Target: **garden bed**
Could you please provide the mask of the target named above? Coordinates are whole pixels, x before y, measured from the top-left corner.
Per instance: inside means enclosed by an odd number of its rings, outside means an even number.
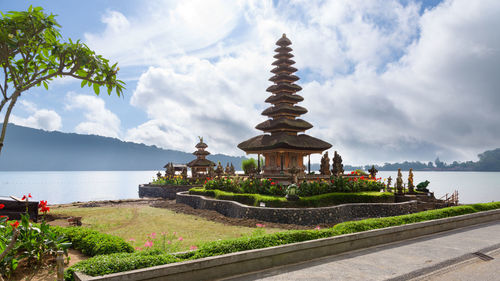
[[[262,220],[268,222],[287,224],[294,224],[315,226],[321,224],[334,224],[346,221],[366,218],[392,216],[412,213],[417,211],[417,202],[415,201],[400,203],[353,203],[327,207],[309,208],[285,208],[261,207],[245,205],[235,201],[214,199],[199,195],[190,194],[187,192],[179,192],[177,196],[176,202],[188,205],[196,209],[214,210],[228,217],[239,218]],[[249,200],[254,196],[258,196],[258,198],[265,198],[265,196],[252,194],[247,194],[248,198],[243,194],[232,194],[240,198],[245,198]],[[286,204],[286,198],[268,196],[273,200]],[[214,194],[221,191],[210,190],[205,192]],[[386,199],[389,198],[394,202],[394,198],[388,195]],[[199,190],[193,190],[192,192],[202,192]],[[377,195],[371,197],[379,197]],[[327,194],[320,196],[327,196]],[[268,202],[275,202],[270,200]]]

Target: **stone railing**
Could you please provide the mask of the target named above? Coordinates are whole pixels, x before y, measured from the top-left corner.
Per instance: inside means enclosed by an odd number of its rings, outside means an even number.
[[[330,224],[334,224],[342,222],[367,218],[393,216],[413,213],[417,211],[417,201],[413,201],[400,203],[360,203],[344,204],[330,207],[310,208],[282,208],[260,207],[248,206],[234,201],[224,200],[219,200],[198,195],[191,195],[187,192],[177,192],[176,202],[185,204],[198,209],[214,210],[228,217],[239,218],[254,219],[271,222],[289,224],[307,225]]]

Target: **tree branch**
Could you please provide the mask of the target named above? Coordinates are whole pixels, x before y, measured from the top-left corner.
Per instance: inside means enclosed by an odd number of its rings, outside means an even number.
[[[17,90],[16,90],[12,96],[12,98],[6,113],[4,117],[4,121],[2,125],[2,131],[0,137],[0,155],[2,150],[8,122],[9,121],[9,117],[11,113],[13,107],[21,93],[21,91]]]

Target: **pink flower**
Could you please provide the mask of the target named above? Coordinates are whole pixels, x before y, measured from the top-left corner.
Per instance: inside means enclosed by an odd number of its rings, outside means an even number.
[[[154,232],[150,234],[150,237],[153,239],[157,238],[156,237],[156,233]]]
[[[314,228],[316,230],[320,230],[321,229],[319,225]]]
[[[183,238],[181,237],[178,238],[179,241],[183,241]]]
[[[170,245],[172,242],[173,241],[168,240],[167,243],[168,244]]]
[[[195,250],[199,247],[193,245],[191,247],[190,245],[190,250]]]
[[[144,245],[144,247],[152,247],[153,246],[153,242],[151,241],[146,241]]]
[[[257,222],[256,227],[263,228],[265,227],[265,224],[262,224],[258,223]]]
[[[143,248],[137,247],[136,246],[135,250],[141,251],[142,249]]]
[[[137,241],[133,238],[129,238],[128,241],[134,242]]]
[[[173,232],[173,235],[176,236],[176,232]]]

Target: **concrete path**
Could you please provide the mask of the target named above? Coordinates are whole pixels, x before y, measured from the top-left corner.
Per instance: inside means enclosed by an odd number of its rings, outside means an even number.
[[[298,264],[290,265],[228,278],[223,280],[263,280],[267,281],[286,280],[423,280],[500,280],[500,221],[472,226],[394,243],[378,246],[314,260]],[[495,259],[484,261],[473,253],[480,252],[491,256]]]

